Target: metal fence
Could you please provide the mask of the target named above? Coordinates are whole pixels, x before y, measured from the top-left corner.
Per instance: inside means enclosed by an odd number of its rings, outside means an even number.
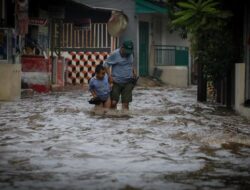
[[[179,46],[158,45],[154,45],[154,57],[155,65],[160,66],[188,66],[189,58],[189,51],[187,47]]]
[[[66,23],[61,20],[56,20],[51,24],[50,28],[51,36],[51,48],[54,49],[105,49],[109,49],[109,51],[112,51],[118,47],[119,47],[119,38],[115,37],[113,37],[108,34],[107,23],[90,23],[89,27],[77,27],[73,22],[71,23]]]
[[[119,46],[119,38],[115,38],[111,36],[108,34],[107,25],[106,23],[91,23],[89,28],[85,29],[83,29],[75,28],[73,23],[64,23],[62,27],[62,39],[61,44],[62,48],[109,48],[112,50]]]

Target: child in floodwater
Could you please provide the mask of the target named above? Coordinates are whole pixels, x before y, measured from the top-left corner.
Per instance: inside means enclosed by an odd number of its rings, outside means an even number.
[[[97,65],[96,69],[95,70],[95,76],[90,79],[89,86],[89,90],[91,93],[93,97],[89,102],[91,104],[100,105],[105,108],[109,108],[111,107],[111,103],[110,94],[111,88],[108,80],[108,76],[106,73],[105,68],[101,65]]]

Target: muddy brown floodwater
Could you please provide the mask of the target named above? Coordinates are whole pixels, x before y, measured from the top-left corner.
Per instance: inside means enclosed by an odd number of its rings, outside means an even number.
[[[250,189],[250,122],[223,107],[213,105],[197,103],[195,86],[185,89],[177,89],[166,87],[159,87],[149,88],[137,87],[134,91],[134,98],[129,112],[106,110],[96,110],[87,101],[90,97],[89,93],[78,91],[55,93],[44,95],[36,95],[31,98],[22,99],[16,102],[0,103],[0,190],[18,189],[55,190],[63,189],[72,190],[92,189],[109,190],[113,189],[130,190],[142,189],[149,190],[174,189],[197,190],[210,190],[216,189],[239,190]]]

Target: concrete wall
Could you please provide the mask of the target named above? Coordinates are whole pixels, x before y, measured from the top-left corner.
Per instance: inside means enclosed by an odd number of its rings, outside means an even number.
[[[250,119],[250,108],[244,107],[245,95],[245,80],[246,82],[245,75],[245,63],[237,63],[235,67],[235,110],[240,114],[244,116],[249,119]]]
[[[170,33],[168,30],[168,18],[166,15],[150,14],[142,14],[138,15],[138,20],[148,22],[150,26],[149,33],[149,71],[150,75],[152,75],[155,67],[154,56],[154,45],[163,45],[182,46],[189,47],[190,43],[187,39],[182,39],[177,32]],[[177,72],[175,76],[179,75],[179,72],[183,72],[185,80],[189,80],[186,77],[188,71],[187,67],[183,68],[163,66],[160,68],[166,71],[165,73],[170,70],[173,72]],[[164,80],[167,80],[171,78],[171,82],[170,80],[169,83],[173,83],[172,76],[170,77],[164,77]],[[185,84],[180,86],[186,86],[186,82],[187,81],[183,82],[180,83]],[[179,79],[175,79],[177,80],[176,84],[180,84]],[[136,42],[139,44],[139,41]]]
[[[180,33],[176,32],[170,33],[168,29],[168,23],[169,21],[167,15],[152,15],[151,22],[151,27],[152,25],[151,31],[151,35],[150,58],[149,57],[150,62],[150,66],[149,71],[150,69],[150,74],[152,75],[155,67],[159,68],[159,69],[163,70],[162,77],[161,75],[161,80],[167,84],[179,87],[186,87],[189,83],[190,74],[189,69],[190,71],[191,64],[189,64],[189,67],[185,66],[155,66],[154,55],[154,46],[152,45],[163,45],[178,46],[182,46],[189,47],[190,43],[188,39],[182,39],[179,34]]]
[[[184,39],[180,37],[180,35],[178,31],[170,32],[169,31],[168,21],[165,19],[170,19],[167,17],[165,18],[161,18],[163,19],[162,26],[162,32],[164,35],[162,37],[162,43],[168,45],[178,46],[182,46],[189,47],[190,45],[190,43],[188,39]]]
[[[185,66],[157,66],[157,68],[161,69],[163,71],[161,76],[161,80],[165,83],[172,86],[179,87],[187,87],[188,85],[188,68]]]
[[[153,15],[152,20],[153,31],[152,32],[153,40],[153,44],[158,45],[165,45],[182,46],[189,47],[190,45],[190,43],[188,39],[185,39],[181,38],[178,32],[179,31],[169,32],[169,23],[170,21],[167,15]]]
[[[19,64],[11,64],[1,63],[0,66],[0,101],[5,101],[14,100],[20,98],[21,92],[21,65]]]

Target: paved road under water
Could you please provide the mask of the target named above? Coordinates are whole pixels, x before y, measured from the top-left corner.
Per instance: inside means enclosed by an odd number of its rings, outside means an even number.
[[[187,190],[206,189],[250,189],[250,122],[223,107],[201,104],[196,102],[196,92],[194,87],[186,89],[176,89],[164,87],[147,88],[139,87],[134,90],[134,98],[129,112],[116,111],[96,110],[87,101],[90,97],[89,93],[80,91],[56,93],[45,95],[36,95],[31,98],[9,103],[0,103],[0,189],[35,189],[39,190],[52,189],[92,189],[109,190],[113,189],[130,190],[143,189],[147,190],[170,189],[183,189]]]

